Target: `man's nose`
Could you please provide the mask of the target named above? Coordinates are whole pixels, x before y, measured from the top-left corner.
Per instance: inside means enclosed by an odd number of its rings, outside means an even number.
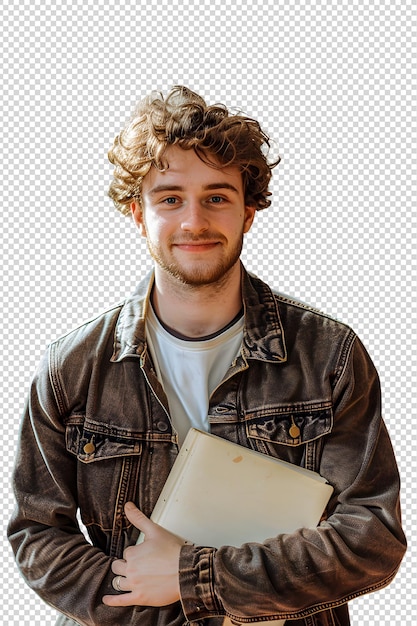
[[[181,224],[181,228],[185,231],[199,233],[208,229],[209,225],[207,213],[204,207],[197,199],[193,199],[188,202],[184,212]]]

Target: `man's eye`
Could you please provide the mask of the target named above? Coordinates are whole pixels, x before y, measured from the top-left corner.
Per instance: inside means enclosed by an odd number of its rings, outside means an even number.
[[[178,200],[174,197],[168,197],[163,200],[164,203],[170,205],[175,205],[177,201]]]
[[[212,196],[210,199],[211,203],[216,204],[222,203],[224,200],[224,198],[220,196]]]

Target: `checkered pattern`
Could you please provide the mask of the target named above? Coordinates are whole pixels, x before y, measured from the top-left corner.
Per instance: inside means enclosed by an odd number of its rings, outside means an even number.
[[[223,102],[257,118],[276,140],[283,160],[275,173],[273,207],[259,214],[252,232],[247,236],[244,258],[247,267],[283,292],[300,298],[351,324],[367,346],[381,374],[385,414],[402,473],[404,520],[409,539],[417,532],[412,512],[416,465],[412,394],[416,378],[415,338],[416,215],[415,108],[416,4],[411,0],[357,2],[258,0],[240,3],[224,0],[95,2],[88,0],[54,3],[44,0],[10,0],[2,11],[2,186],[3,201],[2,230],[3,336],[7,345],[1,364],[3,435],[0,445],[3,463],[2,519],[6,525],[13,504],[9,484],[20,415],[31,375],[49,341],[127,294],[150,265],[146,249],[129,220],[115,212],[106,194],[111,172],[105,154],[138,98],[156,88],[164,91],[174,84],[185,84],[213,102]],[[415,549],[412,544],[398,577],[388,589],[352,602],[351,611],[354,626],[369,624],[413,626],[417,612],[412,573]],[[11,626],[52,626],[56,614],[22,583],[7,544],[3,547],[0,590],[4,624]]]

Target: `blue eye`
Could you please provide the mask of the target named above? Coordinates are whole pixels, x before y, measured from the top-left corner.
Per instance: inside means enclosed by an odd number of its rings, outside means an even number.
[[[167,203],[165,204],[174,205],[177,201],[178,200],[174,197],[167,197],[163,202]]]
[[[212,196],[211,198],[211,202],[215,204],[219,204],[219,203],[223,202],[224,199],[220,196]]]

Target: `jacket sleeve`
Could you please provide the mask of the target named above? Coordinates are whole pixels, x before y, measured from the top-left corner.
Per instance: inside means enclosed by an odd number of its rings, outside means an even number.
[[[16,506],[8,527],[8,535],[20,570],[27,583],[44,601],[83,626],[152,623],[139,617],[140,607],[116,608],[105,606],[102,602],[102,595],[115,592],[112,587],[111,558],[88,542],[81,531],[77,522],[77,474],[76,459],[67,452],[65,444],[65,428],[62,422],[61,412],[50,381],[50,369],[46,355],[34,379],[22,421],[13,481],[16,502]]]
[[[315,529],[301,529],[291,534],[284,534],[260,544],[249,543],[237,548],[227,546],[217,549],[187,545],[183,547],[180,560],[180,580],[183,609],[189,621],[218,614],[227,614],[232,617],[283,619],[297,619],[344,603],[356,596],[382,588],[393,579],[405,551],[405,540],[401,526],[399,499],[399,476],[389,436],[381,417],[379,380],[373,364],[359,340],[355,339],[333,389],[334,426],[323,442],[320,472],[334,487],[327,518]]]

